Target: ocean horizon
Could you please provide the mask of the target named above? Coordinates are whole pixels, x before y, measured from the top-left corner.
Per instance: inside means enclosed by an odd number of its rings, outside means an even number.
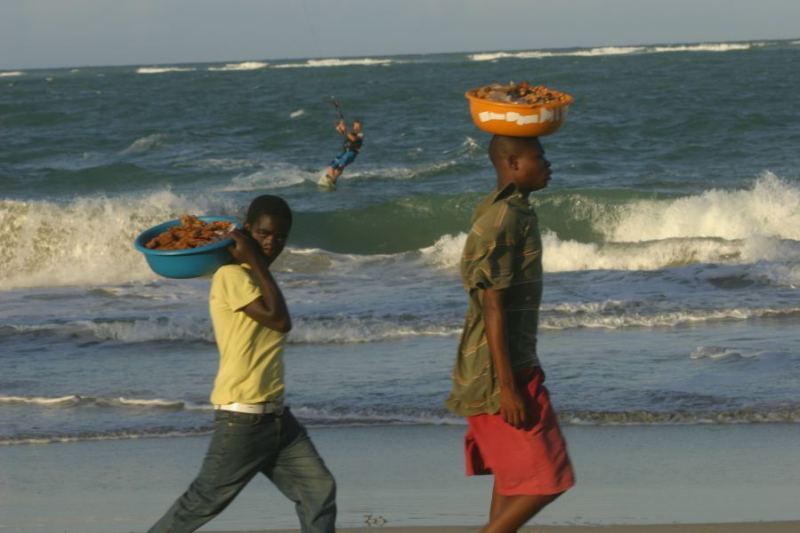
[[[230,70],[254,70],[273,63],[284,64],[300,61],[323,61],[327,60],[340,61],[387,59],[455,55],[462,55],[490,61],[501,58],[514,57],[551,57],[567,55],[588,56],[616,55],[634,53],[663,53],[667,52],[706,51],[714,52],[747,49],[751,47],[782,43],[793,45],[800,43],[800,36],[791,38],[756,38],[731,40],[673,41],[638,43],[610,43],[586,46],[550,47],[507,49],[484,49],[426,52],[422,53],[356,54],[246,58],[184,61],[178,60],[166,61],[99,64],[77,64],[58,66],[28,67],[0,67],[0,73],[12,74],[16,72],[27,72],[89,68],[142,67],[174,67],[208,65],[230,66]],[[343,66],[340,62],[323,66]]]

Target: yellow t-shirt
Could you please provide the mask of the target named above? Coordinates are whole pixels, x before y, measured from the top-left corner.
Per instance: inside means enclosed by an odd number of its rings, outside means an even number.
[[[216,340],[220,355],[219,368],[210,398],[212,404],[243,403],[256,403],[282,399],[284,391],[282,354],[285,334],[266,327],[247,316],[242,309],[262,294],[247,265],[228,264],[219,268],[213,276],[210,292],[209,308]]]

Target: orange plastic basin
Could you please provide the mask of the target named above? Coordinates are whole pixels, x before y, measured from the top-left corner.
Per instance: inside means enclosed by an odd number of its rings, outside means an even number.
[[[573,103],[573,98],[567,94],[566,102],[558,102],[536,105],[499,102],[476,97],[471,90],[464,94],[469,102],[472,120],[481,130],[494,134],[521,137],[529,137],[549,135],[557,131],[565,120],[568,106]]]

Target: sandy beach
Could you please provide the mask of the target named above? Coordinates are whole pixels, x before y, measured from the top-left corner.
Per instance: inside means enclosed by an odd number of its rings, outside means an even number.
[[[796,460],[796,426],[785,425],[566,427],[565,432],[578,475],[578,485],[536,517],[536,527],[526,531],[551,532],[607,531],[612,532],[800,532],[797,501],[800,466]],[[207,435],[190,438],[160,438],[3,447],[0,465],[0,532],[49,533],[145,532],[192,480],[208,445]],[[338,524],[342,531],[376,529],[395,532],[446,533],[453,531],[476,531],[485,522],[491,488],[491,477],[465,478],[459,446],[464,435],[461,427],[387,426],[375,427],[311,428],[312,438],[338,480]],[[291,531],[299,526],[292,505],[266,479],[256,477],[227,509],[201,531]]]
[[[728,523],[705,524],[638,525],[582,526],[541,526],[525,527],[519,531],[525,533],[791,533],[800,532],[800,521],[776,522]],[[420,527],[398,528],[381,528],[382,533],[460,533],[467,531],[477,531],[475,527],[465,526],[453,526],[451,527]],[[364,533],[364,527],[355,529],[339,529],[339,533]],[[241,532],[218,532],[221,533],[265,533],[265,531],[252,530]],[[273,530],[269,533],[293,533],[297,530]]]

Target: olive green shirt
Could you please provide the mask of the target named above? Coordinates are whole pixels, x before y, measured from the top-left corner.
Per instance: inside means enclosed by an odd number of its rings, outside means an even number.
[[[512,183],[500,190],[496,190],[482,201],[473,214],[472,225],[461,257],[461,273],[464,286],[469,295],[469,306],[452,376],[452,389],[446,403],[449,410],[463,416],[499,412],[500,395],[486,334],[482,304],[484,289],[504,290],[504,308],[507,319],[507,338],[512,370],[539,366],[536,349],[539,308],[542,295],[542,247],[538,222],[534,209]]]

